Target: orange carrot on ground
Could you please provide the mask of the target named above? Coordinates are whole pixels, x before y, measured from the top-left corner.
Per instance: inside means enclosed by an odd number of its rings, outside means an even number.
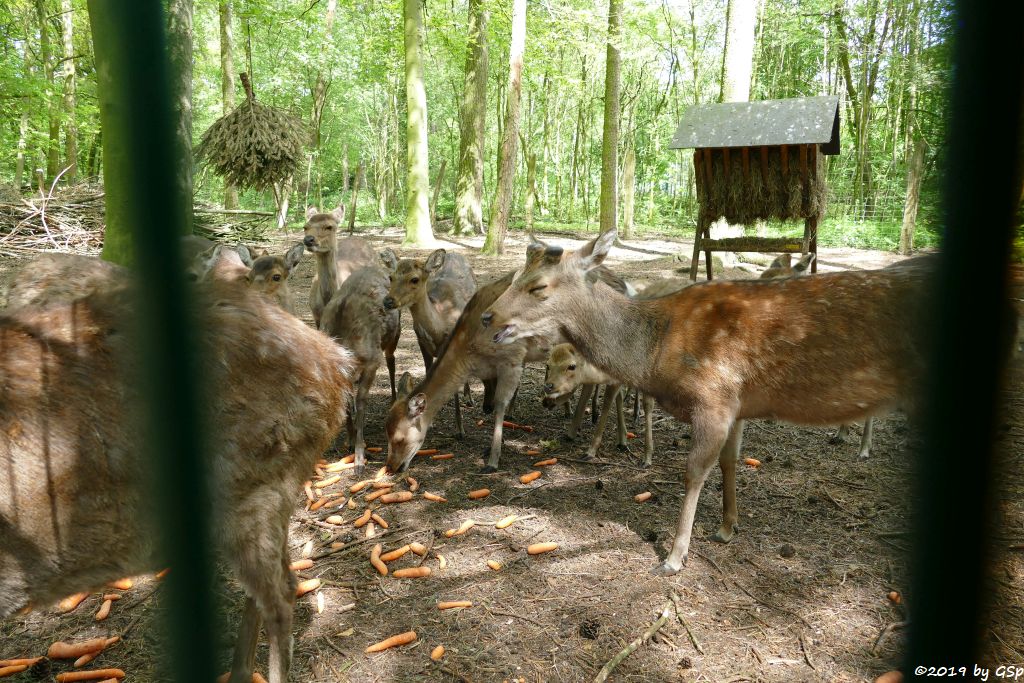
[[[350,509],[356,509],[357,505],[357,504],[354,498],[349,498],[349,499],[346,504],[346,506]]]
[[[394,486],[394,482],[372,482],[372,489],[389,489]]]
[[[441,601],[437,603],[438,610],[444,610],[460,608],[469,608],[473,606],[473,602],[466,600],[460,600],[456,601]]]
[[[264,676],[258,672],[253,672],[251,680],[251,683],[269,683]]]
[[[39,657],[29,658],[20,658],[0,660],[0,667],[23,666],[31,667],[44,658],[40,656]]]
[[[531,449],[526,451],[526,455],[531,456],[536,456],[541,455],[541,451],[535,449]]]
[[[380,453],[384,450],[383,449],[382,447],[369,447],[365,448],[366,452],[375,454]]]
[[[360,528],[370,521],[373,513],[371,509],[367,508],[362,515],[353,522],[353,523],[356,528]]]
[[[408,477],[407,480],[408,486],[408,490],[412,492],[416,492],[419,488],[419,484],[417,480],[412,477]]]
[[[316,498],[312,490],[312,480],[306,480],[303,485],[304,490],[308,500],[312,503],[315,502]]]
[[[77,668],[84,666],[94,660],[101,652],[92,652],[83,655],[74,661],[73,666]]]
[[[445,653],[445,649],[443,645],[438,645],[431,651],[430,658],[434,661],[439,661],[443,657]]]
[[[389,570],[387,566],[380,558],[382,547],[378,542],[372,549],[370,555],[370,564],[376,569],[380,575],[385,576],[387,575]]]
[[[424,492],[426,493],[422,494],[423,498],[429,501],[444,503],[448,501],[443,497],[429,492]]]
[[[534,431],[534,427],[529,425],[519,425],[519,429],[528,433],[533,433]]]
[[[380,503],[385,504],[400,503],[407,502],[413,499],[414,495],[411,491],[399,491],[395,492],[387,493],[380,498]]]
[[[309,511],[317,511],[326,504],[329,500],[329,498],[325,496],[318,499],[314,502],[309,505]]]
[[[421,449],[417,451],[416,456],[424,456],[437,454],[439,451],[435,448],[431,448],[429,449]]]
[[[756,468],[760,467],[761,463],[759,460],[752,458],[747,458],[743,459],[745,464],[751,467]]]
[[[527,484],[535,480],[540,477],[542,473],[539,471],[533,471],[528,473],[521,476],[520,480],[522,484]]]
[[[312,578],[298,583],[296,590],[296,598],[300,597],[320,587],[321,585],[321,578]]]
[[[129,578],[123,578],[115,581],[109,582],[108,581],[107,586],[120,590],[127,590],[133,587],[133,580]]]
[[[475,521],[471,519],[463,522],[458,529],[450,529],[446,531],[444,535],[449,538],[455,536],[462,535],[465,533],[475,525]]]
[[[515,429],[520,426],[519,425],[513,422],[509,421],[503,421],[502,424],[503,428],[510,429]]]
[[[345,471],[350,469],[354,469],[355,465],[354,463],[345,463],[340,461],[338,462],[332,463],[324,467],[325,472],[330,473],[336,473]]]
[[[478,419],[476,422],[476,426],[478,427],[482,427],[484,423],[484,420],[482,419]]]
[[[631,432],[627,432],[626,435],[628,439],[633,439],[637,438],[637,435],[635,433]]]
[[[387,489],[377,489],[367,494],[364,498],[365,502],[371,502],[389,493]]]
[[[365,650],[366,654],[380,652],[398,646],[409,644],[417,640],[417,635],[415,631],[409,631],[388,638],[384,640],[369,646]]]
[[[388,529],[390,524],[376,513],[371,513],[371,519],[384,529]]]
[[[126,674],[123,670],[112,668],[87,671],[66,672],[57,674],[56,679],[57,683],[73,683],[79,681],[96,681],[96,680],[113,678],[118,680],[124,678]]]
[[[312,485],[316,489],[321,489],[335,484],[341,480],[341,475],[337,474],[317,482]]]
[[[901,594],[896,591],[890,591],[887,596],[889,600],[895,604],[901,604],[902,600]]]
[[[0,667],[0,678],[14,675],[23,671],[27,670],[30,666],[23,664],[19,665],[15,665]]]
[[[502,566],[499,562],[492,560],[488,560],[486,563],[489,568],[495,571],[501,570]]]
[[[114,641],[110,642],[105,638],[100,637],[74,643],[69,643],[61,641],[56,642],[50,645],[47,652],[47,657],[51,659],[75,659],[86,653],[97,652],[102,650]]]
[[[341,548],[345,545],[341,542],[332,542],[330,546],[331,550],[336,550]]]
[[[318,614],[322,614],[325,608],[325,601],[324,592],[318,591],[316,594],[316,608]]]
[[[363,480],[352,485],[349,489],[351,493],[357,493],[363,489],[371,483],[369,480]]]
[[[527,551],[529,555],[534,555],[552,551],[558,548],[558,544],[551,542],[545,542],[541,543],[538,543],[528,546]]]
[[[109,594],[103,594],[103,600],[109,600],[116,601],[122,598],[120,594],[113,593]]]
[[[395,578],[422,578],[430,575],[431,571],[429,567],[423,566],[412,567],[395,570],[391,575]]]
[[[108,599],[105,599],[102,604],[95,616],[95,621],[101,621],[106,619],[109,615],[112,604],[112,601]]]
[[[412,549],[411,545],[407,544],[397,549],[391,551],[380,556],[380,559],[385,562],[390,562],[399,559]]]
[[[312,568],[314,564],[313,560],[309,558],[304,558],[294,562],[290,564],[289,569],[292,571],[300,571]]]
[[[324,521],[329,524],[336,525],[340,525],[344,523],[344,521],[341,515],[329,515]]]
[[[532,467],[542,467],[557,464],[558,461],[557,458],[551,458],[543,460],[534,463]]]
[[[641,493],[634,496],[634,500],[639,503],[644,502],[648,500],[652,497],[652,492],[646,491]]]
[[[316,476],[322,479],[323,478],[325,473],[324,472],[321,465],[318,463],[314,468]]]
[[[76,593],[61,600],[58,604],[58,609],[62,612],[69,612],[73,610],[77,607],[88,597],[89,593],[85,592],[80,593]]]
[[[303,558],[308,558],[312,555],[313,547],[313,541],[314,540],[310,539],[303,545],[299,555]]]
[[[495,524],[495,528],[499,529],[503,529],[509,526],[519,519],[517,515],[510,515],[500,520]]]
[[[454,458],[454,453],[445,453],[441,454],[432,455],[431,458],[433,460],[445,460]]]
[[[476,490],[468,492],[468,498],[475,500],[484,498],[490,495],[490,490],[486,488]]]
[[[425,556],[428,550],[427,547],[422,544],[417,542],[414,542],[409,545],[412,552],[420,556]]]
[[[168,567],[156,573],[154,578],[157,580],[161,580],[167,576],[171,569]]]
[[[344,456],[340,461],[341,463],[346,464],[354,463],[356,457],[354,453]]]
[[[371,521],[366,525],[365,530],[365,538],[371,538],[375,537],[376,533],[376,527],[375,523]]]
[[[444,556],[440,554],[437,554],[439,565],[439,569],[444,570],[447,566],[448,562]]]

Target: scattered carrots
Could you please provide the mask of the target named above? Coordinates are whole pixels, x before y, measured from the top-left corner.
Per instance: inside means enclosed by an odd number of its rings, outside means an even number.
[[[522,484],[527,484],[535,480],[540,477],[542,473],[539,471],[533,471],[528,473],[521,476],[520,480]]]
[[[377,489],[366,495],[364,499],[367,502],[371,502],[389,493],[387,489]]]
[[[365,530],[365,538],[371,538],[375,537],[376,533],[375,526],[374,522],[371,521],[366,525]]]
[[[375,454],[380,453],[384,450],[383,449],[382,447],[369,447],[365,448],[366,452]]]
[[[380,481],[382,482],[372,482],[372,489],[389,489],[394,486],[394,482],[386,482]]]
[[[513,422],[509,421],[503,421],[502,423],[502,427],[504,428],[511,429],[515,429],[519,427],[519,425]]]
[[[749,457],[744,459],[745,464],[751,467],[756,468],[760,467],[762,461]]]
[[[519,519],[517,515],[510,515],[500,520],[495,524],[495,528],[499,529],[503,529],[509,526]]]
[[[317,511],[327,503],[330,499],[327,496],[320,498],[314,502],[309,506],[309,511]]]
[[[95,621],[101,621],[106,619],[109,615],[112,605],[113,601],[109,599],[105,599],[97,612],[95,616]]]
[[[72,611],[82,603],[89,595],[87,592],[82,592],[71,595],[61,600],[58,604],[58,609],[63,613]]]
[[[101,652],[92,652],[83,655],[74,661],[73,666],[77,668],[84,666],[94,660]]]
[[[519,429],[528,433],[533,433],[534,431],[534,427],[529,425],[519,425]]]
[[[296,591],[296,598],[300,597],[314,590],[318,589],[321,585],[321,578],[313,578],[299,582]]]
[[[118,637],[107,638],[99,637],[75,643],[69,643],[61,641],[56,642],[50,645],[47,652],[47,657],[51,659],[76,659],[84,654],[101,651],[118,640]]]
[[[445,536],[449,538],[465,534],[470,529],[477,523],[471,519],[463,522],[458,529],[450,529],[445,532]]]
[[[392,574],[393,577],[398,578],[422,578],[430,575],[431,571],[429,567],[423,566],[412,567],[395,570]]]
[[[380,501],[383,504],[403,503],[412,500],[414,496],[412,492],[408,491],[400,491],[384,494],[386,495],[381,496]]]
[[[306,495],[310,503],[315,502],[316,498],[312,490],[312,480],[306,480],[303,485],[304,490]]]
[[[354,498],[349,498],[349,499],[346,504],[349,509],[353,509],[354,510],[357,506],[357,504]]]
[[[422,544],[417,542],[412,542],[414,543],[409,544],[410,550],[414,553],[420,556],[425,556],[427,552],[427,547]]]
[[[354,452],[345,456],[338,461],[343,464],[351,464],[355,462],[356,456]]]
[[[367,508],[364,512],[360,517],[356,519],[353,523],[355,528],[360,528],[369,522],[373,513],[371,509]]]
[[[5,677],[13,675],[21,672],[26,670],[30,667],[24,664],[15,665],[0,667],[0,677]]]
[[[419,484],[417,480],[412,477],[408,477],[407,480],[408,486],[408,490],[412,492],[416,492],[419,488]]]
[[[900,593],[896,591],[890,591],[887,596],[890,601],[897,605],[901,604],[902,600],[902,597]]]
[[[526,455],[529,456],[536,456],[541,455],[541,451],[533,449],[526,451]]]
[[[423,498],[429,501],[436,502],[446,503],[448,501],[443,497],[426,491],[423,495]]]
[[[309,558],[305,558],[296,561],[290,564],[289,569],[292,571],[300,571],[312,568],[314,564],[313,560]]]
[[[384,529],[388,529],[390,524],[376,513],[371,513],[371,519],[380,526]]]
[[[112,593],[103,595],[103,600],[109,600],[116,601],[123,597],[119,594]]]
[[[439,565],[439,569],[444,570],[447,566],[447,561],[445,557],[441,554],[437,554]]]
[[[558,460],[557,458],[551,458],[543,460],[534,463],[532,467],[542,467],[557,464]]]
[[[129,578],[123,578],[115,581],[109,582],[108,581],[107,586],[119,590],[127,590],[133,587],[133,580]]]
[[[251,680],[251,683],[269,683],[259,672],[253,672]]]
[[[123,670],[112,668],[87,671],[82,671],[66,672],[57,674],[56,679],[57,683],[73,683],[79,681],[90,681],[104,679],[120,679],[124,678],[126,674]]]
[[[340,525],[344,523],[344,521],[341,515],[329,515],[325,520],[326,523],[334,525]]]
[[[335,473],[355,468],[355,463],[348,463],[340,461],[328,464],[324,467],[324,471],[328,473]]]
[[[40,656],[41,657],[27,658],[21,658],[0,660],[0,667],[24,666],[31,667],[44,658]]]
[[[321,489],[335,484],[341,480],[341,475],[337,474],[317,482],[312,485],[316,489]]]
[[[445,653],[445,649],[443,645],[438,645],[431,651],[430,658],[434,661],[439,661],[443,657]]]
[[[313,547],[313,541],[314,540],[310,539],[303,545],[299,555],[303,558],[308,558],[312,555]]]
[[[325,608],[325,599],[324,594],[321,590],[316,593],[316,606],[318,614],[322,614]]]
[[[387,575],[389,570],[386,564],[381,559],[382,545],[378,543],[372,548],[370,556],[370,562],[380,575],[385,576]]]
[[[902,672],[894,670],[884,673],[875,679],[874,683],[903,683],[904,679]]]
[[[652,497],[652,493],[648,491],[645,491],[634,496],[634,500],[638,503],[644,502],[648,500]]]
[[[527,549],[527,553],[530,555],[536,555],[552,551],[558,548],[558,544],[551,542],[543,542],[530,545]]]
[[[454,453],[446,453],[433,455],[431,457],[432,460],[445,460],[450,459],[454,457]]]
[[[416,456],[424,456],[438,454],[439,450],[435,448],[430,449],[421,449],[417,451]]]
[[[357,493],[363,489],[371,483],[369,480],[364,480],[353,484],[350,488],[350,493]]]
[[[502,566],[499,562],[492,560],[488,560],[486,563],[489,568],[495,571],[501,570]]]
[[[415,631],[409,631],[388,638],[384,640],[369,646],[365,650],[366,654],[380,652],[398,646],[409,644],[417,640],[417,635]]]
[[[441,601],[437,603],[438,610],[444,610],[460,608],[469,608],[473,606],[473,602],[466,600],[461,600],[457,601]]]
[[[468,498],[474,500],[481,499],[486,497],[490,495],[490,489],[485,488],[472,491],[468,492]]]
[[[380,559],[384,562],[390,562],[399,559],[412,549],[410,543],[397,549],[391,551],[380,556]]]

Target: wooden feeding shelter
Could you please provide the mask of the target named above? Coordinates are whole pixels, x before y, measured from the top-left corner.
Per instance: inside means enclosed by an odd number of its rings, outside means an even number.
[[[696,280],[700,250],[704,250],[708,280],[713,278],[712,251],[752,251],[768,253],[817,253],[817,226],[825,210],[827,199],[824,156],[839,154],[839,99],[836,95],[788,99],[696,105],[686,111],[669,147],[675,149],[694,148],[694,165],[699,211],[690,277]],[[804,238],[745,237],[710,239],[710,225],[720,217],[733,224],[751,224],[758,219],[804,220]],[[812,269],[816,271],[816,257]]]

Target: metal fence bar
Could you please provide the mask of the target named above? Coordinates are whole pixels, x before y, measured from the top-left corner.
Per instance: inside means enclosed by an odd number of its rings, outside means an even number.
[[[904,672],[925,681],[928,672],[920,667],[965,666],[969,680],[978,661],[985,570],[992,551],[993,474],[996,461],[994,439],[1006,349],[1010,343],[1008,287],[1009,257],[1021,180],[1021,136],[1024,63],[1021,40],[1024,35],[1024,3],[993,0],[960,0],[955,11],[956,30],[948,163],[945,181],[946,221],[940,272],[935,283],[929,380],[925,392],[925,432],[916,475],[919,504],[916,510],[909,643]]]
[[[105,163],[107,183],[116,183],[125,196],[124,215],[133,227],[134,259],[138,281],[137,320],[140,393],[145,402],[140,408],[146,453],[140,454],[152,479],[153,509],[156,514],[159,556],[171,568],[164,591],[168,645],[160,680],[206,683],[214,679],[214,641],[211,614],[211,556],[208,529],[209,507],[208,482],[201,436],[202,399],[195,372],[194,326],[186,300],[184,276],[178,260],[178,238],[191,197],[183,197],[176,179],[177,161],[165,34],[166,22],[161,3],[154,0],[90,0],[89,5],[98,68],[109,70],[99,81],[110,88],[110,106],[101,112],[105,136],[119,136],[119,154]]]

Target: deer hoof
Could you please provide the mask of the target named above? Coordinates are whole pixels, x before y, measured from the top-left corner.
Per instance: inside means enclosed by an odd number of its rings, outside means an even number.
[[[365,465],[363,464],[357,464],[352,471],[354,476],[357,478],[362,475]]]
[[[725,544],[730,542],[735,537],[735,529],[728,531],[721,528],[710,537],[712,541]]]
[[[685,558],[679,567],[673,567],[666,561],[654,567],[650,570],[651,575],[662,576],[667,577],[676,575],[681,570],[683,565],[685,565]]]
[[[483,474],[490,474],[495,473],[499,470],[497,467],[487,464],[482,466],[478,473]]]
[[[829,438],[829,443],[833,445],[843,444],[846,441],[844,437],[837,434]]]

